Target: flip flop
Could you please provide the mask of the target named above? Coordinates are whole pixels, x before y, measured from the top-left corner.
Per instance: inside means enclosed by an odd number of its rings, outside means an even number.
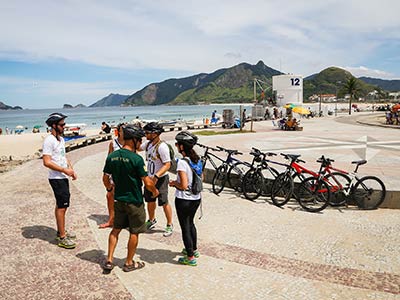
[[[144,268],[145,267],[145,263],[143,262],[136,262],[134,261],[132,265],[128,265],[124,264],[123,268],[122,268],[124,272],[128,272]]]
[[[103,269],[107,271],[111,271],[114,267],[114,264],[111,262],[108,261],[103,264]]]

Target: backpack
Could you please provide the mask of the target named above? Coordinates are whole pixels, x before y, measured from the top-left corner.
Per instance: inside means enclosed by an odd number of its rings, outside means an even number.
[[[201,177],[191,165],[189,159],[183,158],[183,160],[187,162],[192,171],[192,185],[190,189],[190,192],[195,195],[199,194],[203,189],[203,183]]]
[[[155,149],[157,153],[158,158],[160,158],[160,156],[158,152],[158,149],[161,143],[163,142],[168,146],[170,159],[170,167],[168,171],[175,174],[177,169],[177,159],[176,159],[174,150],[173,146],[166,142],[162,140],[160,140],[159,144],[158,142]],[[150,145],[150,142],[149,142],[146,147],[146,151],[147,151]]]

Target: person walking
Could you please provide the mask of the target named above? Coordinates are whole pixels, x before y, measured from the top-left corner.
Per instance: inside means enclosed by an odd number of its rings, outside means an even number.
[[[182,237],[184,245],[184,249],[182,251],[183,257],[179,258],[178,262],[185,265],[196,266],[199,255],[199,251],[197,249],[197,230],[194,221],[195,214],[201,202],[201,193],[197,194],[192,194],[191,189],[193,178],[192,167],[199,176],[201,174],[203,167],[202,161],[193,148],[196,143],[198,138],[190,132],[182,131],[175,136],[177,150],[182,154],[183,158],[178,161],[177,168],[177,179],[170,181],[169,185],[176,188],[175,195],[175,205],[178,218],[182,233]]]
[[[67,209],[70,205],[69,176],[73,180],[77,180],[77,175],[73,169],[72,165],[66,156],[65,143],[62,135],[64,131],[65,121],[66,116],[61,113],[54,113],[49,115],[48,119],[46,121],[47,126],[49,126],[51,134],[44,139],[42,150],[43,148],[43,165],[49,169],[48,178],[56,199],[55,215],[57,227],[57,234],[58,246],[67,249],[72,249],[76,247],[76,244],[74,240],[77,237],[71,232],[67,232],[65,228],[65,218]]]
[[[156,122],[150,122],[143,127],[146,136],[147,142],[142,144],[141,149],[146,151],[147,169],[149,176],[153,181],[160,192],[158,199],[152,197],[150,192],[145,188],[144,195],[145,201],[147,202],[148,220],[146,224],[149,230],[153,229],[156,225],[157,222],[155,214],[156,206],[156,200],[158,200],[158,207],[162,205],[167,222],[163,235],[167,237],[173,234],[172,209],[168,201],[168,189],[169,177],[167,173],[171,165],[171,159],[168,145],[160,139],[160,135],[164,131],[162,126]]]
[[[108,193],[114,190],[114,207],[115,215],[113,227],[109,235],[107,259],[103,266],[103,270],[110,271],[114,268],[113,260],[114,252],[117,245],[119,235],[122,229],[128,228],[130,234],[127,246],[127,255],[123,267],[123,271],[128,272],[142,268],[145,266],[144,262],[132,261],[136,251],[139,239],[139,234],[146,231],[146,216],[142,193],[142,182],[154,198],[158,196],[159,193],[153,182],[147,175],[143,158],[136,153],[140,147],[144,133],[141,128],[131,125],[126,125],[122,127],[125,145],[120,149],[113,152],[107,157],[103,172],[103,183]],[[111,174],[114,183],[113,185],[110,179]]]
[[[109,214],[109,217],[107,222],[99,225],[99,228],[103,229],[106,228],[111,227],[113,226],[114,216],[114,190],[113,188],[110,192],[106,192],[107,206]],[[123,123],[121,123],[117,125],[116,133],[117,131],[117,137],[113,139],[112,140],[109,144],[109,146],[108,155],[115,151],[120,149],[123,147],[124,143],[123,134],[122,129]],[[114,184],[111,176],[110,179],[113,186]]]

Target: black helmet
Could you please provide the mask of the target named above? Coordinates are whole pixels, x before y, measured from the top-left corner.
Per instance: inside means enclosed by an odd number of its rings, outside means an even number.
[[[143,128],[145,131],[153,133],[157,133],[159,134],[163,132],[164,132],[163,127],[162,125],[156,122],[149,122],[151,123],[147,123]]]
[[[123,134],[124,140],[135,139],[133,138],[139,139],[143,138],[145,136],[144,131],[139,127],[134,125],[128,124],[130,125],[125,125],[121,128],[123,128]]]
[[[189,146],[193,146],[197,143],[198,137],[191,133],[187,131],[180,131],[175,137],[175,139],[178,143]]]
[[[51,113],[46,121],[46,124],[50,127],[52,127],[53,124],[56,124],[63,119],[67,118],[67,116],[61,113]]]

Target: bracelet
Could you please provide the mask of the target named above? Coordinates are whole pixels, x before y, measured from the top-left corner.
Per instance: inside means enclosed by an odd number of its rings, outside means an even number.
[[[154,173],[154,177],[157,179],[161,178],[155,174]]]
[[[108,192],[111,192],[113,189],[113,187],[112,187],[109,189],[106,188],[107,193]]]

